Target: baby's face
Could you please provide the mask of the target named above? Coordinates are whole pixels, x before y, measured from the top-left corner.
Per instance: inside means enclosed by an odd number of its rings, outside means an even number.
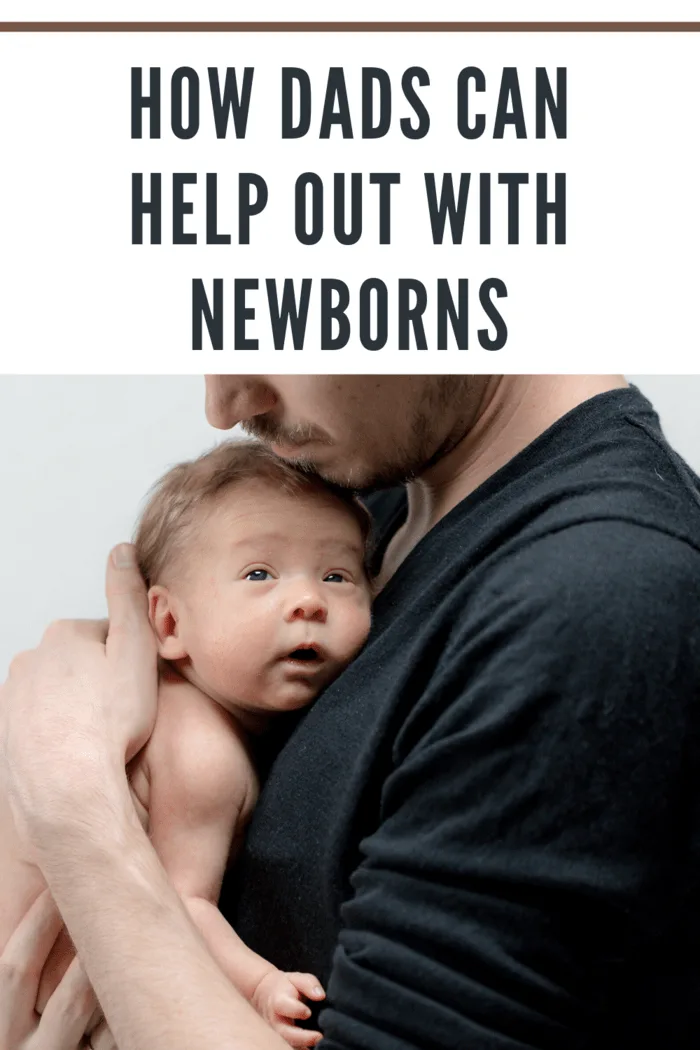
[[[204,514],[191,547],[179,560],[185,571],[168,588],[169,600],[177,621],[178,641],[186,655],[181,665],[186,676],[222,705],[255,711],[290,710],[306,706],[351,661],[365,642],[370,626],[370,587],[363,568],[363,540],[359,524],[337,499],[325,493],[284,494],[264,480],[234,486],[210,512]]]

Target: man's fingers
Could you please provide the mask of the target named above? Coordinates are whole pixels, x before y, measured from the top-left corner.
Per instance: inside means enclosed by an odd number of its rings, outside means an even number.
[[[77,637],[88,641],[104,643],[108,627],[107,620],[80,619],[56,621],[48,626],[43,635],[43,642],[58,646],[62,646],[66,641]]]
[[[22,675],[29,668],[32,658],[32,651],[24,651],[15,655],[10,664],[8,670],[8,679],[16,678],[18,675]]]
[[[49,1044],[53,1050],[74,1050],[82,1038],[91,1020],[97,1004],[96,998],[78,958],[76,957],[47,1003],[40,1022],[39,1031],[43,1037],[44,1033],[51,1039]]]
[[[109,1029],[104,1019],[90,1035],[90,1045],[93,1050],[117,1050],[116,1044]]]
[[[53,946],[63,925],[62,919],[47,889],[38,897],[15,930],[8,941],[2,956],[5,974],[15,974],[15,978],[18,982],[29,983],[34,1002],[42,971]]]
[[[100,1006],[98,1005],[92,1015],[86,1029],[86,1034],[89,1038],[95,1032],[106,1026],[106,1022]]]

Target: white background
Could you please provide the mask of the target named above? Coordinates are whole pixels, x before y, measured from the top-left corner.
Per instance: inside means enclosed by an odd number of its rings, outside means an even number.
[[[259,352],[232,350],[233,277],[342,277],[355,293],[349,314],[355,328],[356,290],[364,277],[380,276],[389,284],[392,321],[398,276],[423,279],[433,302],[436,277],[469,277],[473,293],[485,277],[500,276],[510,291],[500,302],[511,336],[496,358],[501,372],[692,372],[697,369],[697,245],[700,227],[695,158],[700,150],[696,81],[700,35],[473,34],[467,35],[36,35],[0,36],[0,108],[5,162],[0,169],[0,371],[24,373],[372,372],[494,371],[494,355],[479,348],[474,330],[485,323],[473,294],[471,351],[397,351],[395,323],[386,349],[370,354],[354,339],[343,351],[317,351],[319,323],[313,300],[305,351],[272,350],[263,292],[257,295],[258,314],[248,332],[261,338]],[[531,134],[534,67],[566,65],[569,71],[569,139],[463,141],[455,130],[455,86],[458,70],[473,63],[488,76],[483,109],[492,120],[501,68],[517,65]],[[432,116],[428,137],[411,143],[394,130],[380,141],[317,139],[322,90],[329,65],[344,65],[353,113],[359,121],[359,71],[363,65],[382,65],[395,79],[412,63],[426,67],[432,84],[422,92]],[[304,171],[402,171],[402,186],[395,189],[393,245],[377,246],[375,198],[370,196],[366,232],[357,246],[340,247],[328,236],[316,247],[303,247],[292,236],[293,179]],[[423,171],[529,171],[532,184],[522,190],[522,244],[505,244],[505,188],[494,186],[493,245],[475,245],[469,218],[464,246],[432,246],[423,192]],[[220,228],[229,230],[237,196],[225,192],[239,170],[257,171],[269,182],[270,204],[254,222],[251,246],[176,246],[169,244],[167,176],[173,171],[220,172]],[[205,105],[207,65],[256,68],[248,138],[216,141]],[[190,279],[224,277],[228,335],[223,352],[190,350]],[[129,72],[131,65],[163,67],[164,137],[156,142],[129,138]],[[136,247],[130,244],[130,172],[164,172],[164,245]],[[534,244],[534,175],[536,171],[568,172],[568,245]],[[296,64],[309,70],[314,86],[312,131],[304,140],[281,142],[279,135],[279,69]],[[168,132],[167,79],[179,65],[192,65],[202,76],[202,128],[196,139],[180,142]],[[526,18],[563,17],[547,4],[431,5],[430,12],[401,8],[401,17]],[[603,18],[690,17],[697,5],[607,5]],[[4,0],[4,17],[94,17],[87,4],[13,5]],[[185,5],[123,4],[117,9],[101,5],[101,17],[186,17]],[[246,17],[241,5],[201,4],[190,18]],[[333,17],[318,5],[294,5],[293,17]],[[203,195],[194,190],[195,212],[187,228],[203,231]],[[604,5],[590,5],[565,17],[600,18]],[[280,17],[281,5],[264,5],[255,17]],[[372,4],[373,18],[387,17],[388,4]],[[434,322],[427,314],[428,344],[435,347]],[[396,92],[395,118],[409,114]]]
[[[102,591],[105,560],[112,545],[130,537],[143,498],[154,481],[173,463],[196,455],[227,435],[208,427],[203,416],[203,380],[192,377],[39,377],[0,377],[0,488],[2,507],[0,522],[0,682],[14,653],[37,642],[45,626],[56,617],[105,615]],[[660,413],[668,438],[700,473],[700,376],[627,376],[651,398]]]

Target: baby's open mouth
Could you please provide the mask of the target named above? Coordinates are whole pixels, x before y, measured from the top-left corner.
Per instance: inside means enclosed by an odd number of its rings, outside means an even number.
[[[311,662],[321,660],[320,652],[312,645],[306,645],[297,648],[288,654],[287,659],[303,662]]]

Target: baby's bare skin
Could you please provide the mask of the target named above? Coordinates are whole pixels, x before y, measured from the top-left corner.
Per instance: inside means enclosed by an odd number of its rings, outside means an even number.
[[[134,802],[164,867],[216,960],[237,987],[254,1002],[261,982],[267,987],[279,974],[275,967],[248,949],[218,912],[217,902],[227,862],[235,855],[257,797],[258,784],[243,730],[235,718],[190,683],[164,667],[160,682],[158,718],[150,741],[128,768]],[[4,845],[0,861],[0,951],[45,884],[40,872],[20,846],[6,799],[0,800],[0,837]],[[41,1013],[75,954],[67,932],[61,932],[42,975],[37,1007]],[[311,993],[317,982],[311,975],[301,975],[304,996],[319,998]],[[310,1045],[315,1034],[297,1028],[296,1045]],[[310,1014],[297,992],[296,1006],[289,1005],[300,1019]]]
[[[249,949],[222,918],[217,903],[227,863],[237,851],[257,797],[258,783],[246,742],[248,731],[262,729],[271,716],[308,706],[364,645],[370,625],[371,590],[364,564],[365,535],[357,515],[322,487],[291,493],[278,480],[256,477],[240,483],[202,510],[196,503],[196,551],[181,543],[148,590],[149,614],[161,660],[158,715],[149,743],[127,768],[134,804],[165,870],[221,970],[273,1028],[293,1047],[313,1046],[322,1036],[295,1025],[312,1014],[304,999],[320,1001],[325,995],[313,974],[284,973]],[[0,832],[5,848],[0,864],[0,951],[45,884],[38,871],[21,853],[8,808],[0,803]],[[64,932],[54,947],[41,980],[37,1007],[42,1011],[75,953]],[[219,470],[222,449],[211,453]],[[223,449],[223,458],[240,454]]]

